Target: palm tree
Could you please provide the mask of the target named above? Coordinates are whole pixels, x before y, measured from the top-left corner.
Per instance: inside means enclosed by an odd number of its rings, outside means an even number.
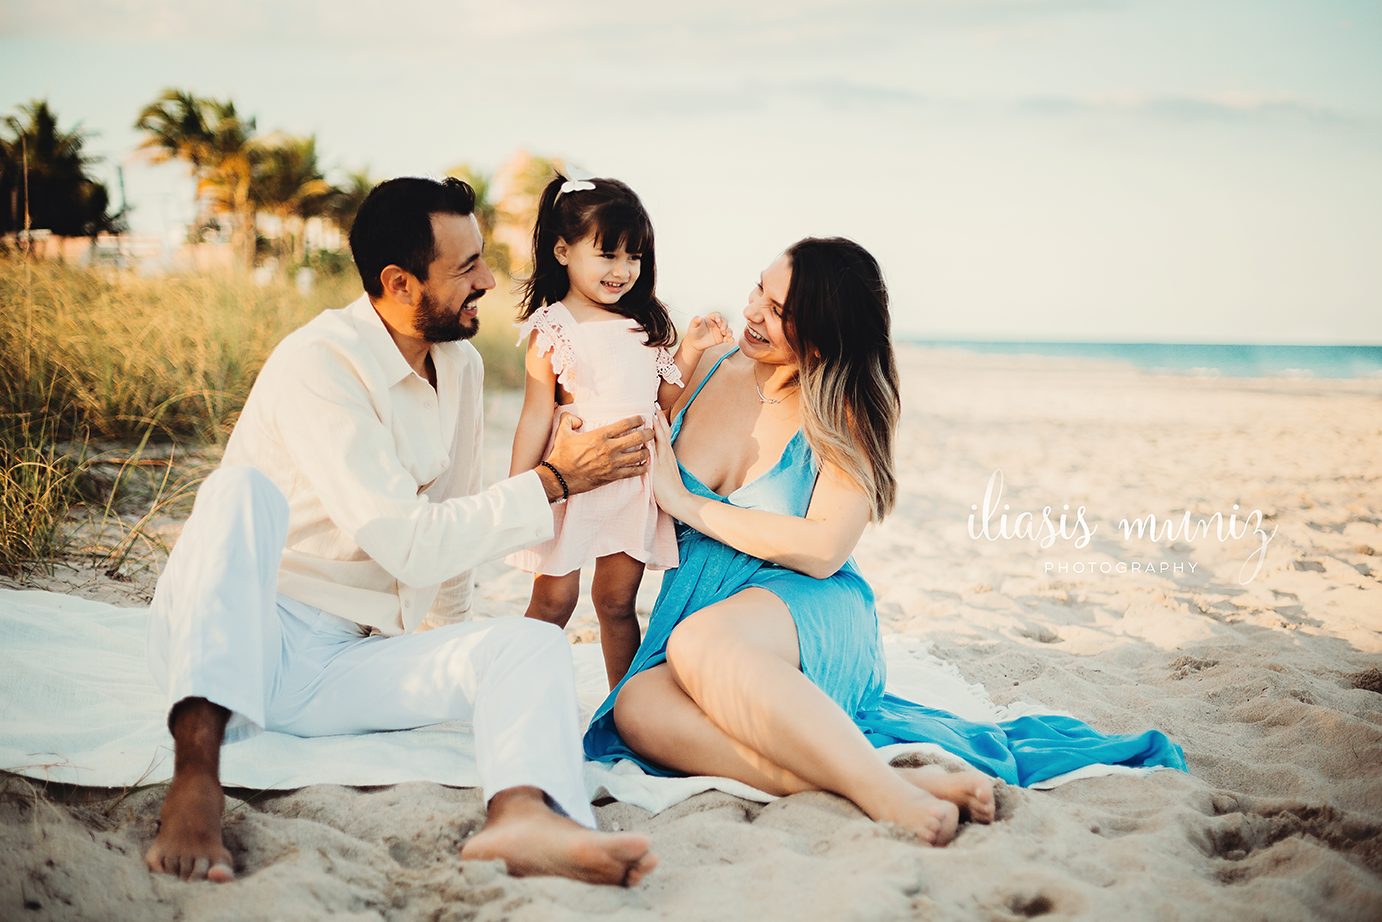
[[[353,223],[356,212],[375,185],[375,181],[370,177],[368,167],[346,173],[346,182],[339,186],[333,187],[324,206],[324,216],[333,221],[340,229],[342,233],[348,235]]]
[[[246,269],[253,269],[256,242],[255,211],[251,199],[256,164],[261,154],[259,143],[254,136],[255,118],[242,119],[237,113],[233,102],[207,99],[202,101],[208,114],[207,125],[209,131],[208,164],[198,190],[209,194],[214,204],[230,214],[232,229],[232,248],[237,250]]]
[[[496,202],[496,227],[494,237],[508,247],[512,269],[522,274],[531,271],[531,235],[542,190],[554,175],[567,172],[563,161],[531,155],[525,151],[520,151],[501,167],[493,178],[494,184],[502,194]]]
[[[198,184],[198,196],[208,196],[219,210],[228,213],[232,229],[232,247],[241,266],[252,269],[255,249],[255,210],[251,202],[255,165],[260,156],[260,143],[255,137],[255,118],[241,118],[232,101],[198,97],[189,92],[170,88],[140,113],[134,126],[148,135],[140,145],[156,163],[180,158],[188,163]]]
[[[140,150],[150,150],[150,159],[157,163],[178,159],[187,160],[195,174],[206,165],[206,143],[209,137],[204,111],[204,101],[185,91],[169,88],[154,102],[144,108],[134,126],[148,135],[140,144]]]
[[[27,120],[14,116],[7,117],[4,124],[14,136],[0,139],[0,202],[9,206],[0,210],[0,233],[23,229],[26,211],[32,228],[46,229],[59,236],[92,236],[111,227],[111,217],[108,213],[109,195],[104,185],[91,179],[85,169],[99,160],[83,154],[83,147],[89,136],[79,125],[64,133],[58,127],[58,119],[45,100],[35,100],[18,108]]]
[[[511,252],[508,244],[495,238],[494,232],[501,218],[496,204],[492,198],[494,175],[481,172],[465,163],[447,170],[446,176],[463,180],[475,190],[474,214],[482,234],[486,241],[486,258],[492,268],[503,273],[507,276],[511,274]]]
[[[262,141],[254,168],[251,202],[260,209],[277,216],[281,224],[278,245],[281,272],[286,270],[289,262],[299,262],[306,256],[304,228],[306,220],[323,212],[332,189],[323,176],[318,163],[315,136],[305,137],[278,135]]]

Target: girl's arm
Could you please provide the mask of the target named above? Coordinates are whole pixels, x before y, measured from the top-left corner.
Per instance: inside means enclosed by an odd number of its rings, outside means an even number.
[[[525,356],[525,389],[523,406],[514,437],[509,477],[535,468],[543,459],[550,436],[556,399],[557,377],[549,357],[538,352],[536,342],[539,332],[535,330],[530,336]]]
[[[654,452],[652,476],[657,503],[665,512],[710,537],[737,550],[819,579],[832,575],[843,565],[855,548],[870,515],[870,506],[865,496],[831,467],[821,471],[805,518],[738,507],[693,494],[685,488],[671,445],[669,425],[659,417],[654,422]]]
[[[704,352],[717,345],[733,341],[732,332],[720,314],[716,311],[707,317],[693,316],[674,358],[684,384],[690,382]],[[670,412],[685,387],[673,384],[664,380],[660,384],[656,401],[664,412]]]

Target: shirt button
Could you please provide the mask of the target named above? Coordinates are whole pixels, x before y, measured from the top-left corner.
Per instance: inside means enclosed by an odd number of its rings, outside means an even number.
[[[410,608],[411,606],[411,600],[404,600],[403,604],[405,608]]]
[[[447,467],[449,463],[447,459],[442,459],[441,464],[443,468]]]
[[[429,400],[425,400],[423,405],[427,408],[431,408],[433,403]]]

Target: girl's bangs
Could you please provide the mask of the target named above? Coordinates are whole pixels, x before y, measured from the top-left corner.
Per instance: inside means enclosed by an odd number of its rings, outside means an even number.
[[[593,231],[597,245],[604,250],[623,248],[626,252],[642,254],[651,249],[653,238],[652,227],[646,216],[632,209],[622,208],[618,209],[602,209],[592,216]]]

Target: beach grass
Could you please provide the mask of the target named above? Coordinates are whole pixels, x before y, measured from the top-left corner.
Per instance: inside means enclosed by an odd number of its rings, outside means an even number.
[[[71,507],[85,503],[87,532],[92,517],[119,525],[117,538],[104,543],[118,565],[143,538],[140,523],[191,496],[206,458],[218,456],[244,405],[254,379],[277,342],[321,311],[341,307],[360,295],[359,279],[352,273],[324,277],[306,295],[284,280],[260,286],[245,276],[206,274],[154,277],[89,270],[58,263],[0,258],[0,563],[0,571],[11,575],[35,567],[43,568],[71,545]],[[481,332],[473,341],[484,357],[490,387],[521,387],[523,353],[514,344],[512,282],[501,276],[497,289],[482,301]]]
[[[81,496],[81,480],[86,461],[79,452],[61,451],[53,443],[47,419],[19,419],[7,422],[0,434],[0,575],[15,576],[35,567],[42,568],[65,551],[69,541],[63,527],[68,510]]]

